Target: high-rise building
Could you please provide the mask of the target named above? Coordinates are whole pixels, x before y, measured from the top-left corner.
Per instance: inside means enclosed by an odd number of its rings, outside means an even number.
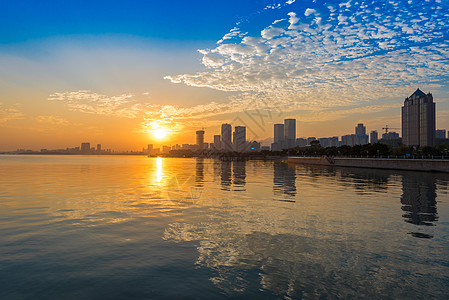
[[[285,119],[284,122],[284,140],[285,138],[287,148],[294,148],[296,143],[296,119]]]
[[[436,125],[435,117],[436,111],[435,104],[433,101],[433,97],[431,93],[425,94],[418,88],[411,96],[405,99],[402,109],[402,133],[403,143],[408,146],[433,146],[435,143],[435,123]]]
[[[86,142],[84,143],[82,143],[81,146],[81,152],[84,153],[89,153],[90,151],[90,143]]]
[[[232,151],[232,126],[229,124],[222,124],[221,129],[221,149],[224,151]]]
[[[274,143],[281,143],[284,139],[284,124],[274,124]]]
[[[436,131],[436,138],[439,139],[446,139],[446,130],[444,129],[439,129],[437,130]]]
[[[198,147],[198,149],[204,149],[204,137],[205,131],[203,130],[199,130],[197,131],[196,132],[196,144]]]
[[[238,152],[242,152],[246,151],[246,127],[244,126],[236,126],[235,129],[233,136],[233,140],[234,150]]]
[[[216,150],[220,150],[221,148],[221,136],[219,135],[214,135],[214,149]]]
[[[101,144],[97,144],[96,152],[97,150],[97,152],[101,152]]]
[[[366,127],[362,124],[364,123],[359,123],[355,128],[355,144],[358,145],[363,145],[368,144],[368,135],[366,135]]]
[[[378,132],[376,131],[371,131],[370,134],[370,143],[373,144],[377,143],[378,141]]]

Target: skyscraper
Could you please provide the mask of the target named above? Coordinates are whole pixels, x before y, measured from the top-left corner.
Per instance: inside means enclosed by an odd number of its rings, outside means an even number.
[[[296,141],[296,119],[285,119],[284,122],[284,138],[286,142],[287,146],[287,148],[291,148],[295,147]]]
[[[274,143],[279,143],[284,140],[284,124],[274,124]]]
[[[370,143],[373,144],[377,143],[378,141],[378,132],[376,131],[371,131],[370,134]]]
[[[234,150],[238,152],[244,152],[246,149],[246,127],[244,126],[236,126],[235,129],[233,137],[233,140]]]
[[[221,136],[219,135],[214,135],[214,149],[216,150],[220,150],[221,148]]]
[[[204,149],[204,137],[205,131],[203,130],[199,130],[197,131],[196,132],[196,145],[197,145],[199,149]]]
[[[366,127],[362,124],[364,123],[359,123],[355,128],[355,144],[359,145],[363,145],[368,143],[368,135],[366,135]]]
[[[232,140],[231,142],[232,136],[232,126],[229,124],[222,124],[221,131],[221,149],[224,151],[232,151]]]
[[[402,109],[402,133],[403,143],[408,146],[433,146],[435,143],[435,113],[436,109],[433,101],[433,97],[431,93],[425,94],[418,88],[411,96],[405,99]]]

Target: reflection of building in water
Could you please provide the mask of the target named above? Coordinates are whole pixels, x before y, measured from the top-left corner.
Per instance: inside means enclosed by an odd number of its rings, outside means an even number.
[[[296,187],[295,183],[296,179],[296,173],[295,169],[287,164],[283,163],[274,163],[274,168],[273,187],[274,193],[277,194],[282,193],[291,196],[296,196]]]
[[[221,164],[221,182],[222,190],[230,190],[231,182],[231,161],[222,161]]]
[[[403,189],[403,193],[401,197],[402,209],[405,212],[403,216],[406,222],[417,225],[422,225],[433,226],[434,222],[438,220],[436,204],[436,180],[433,174],[415,173],[408,173],[403,175],[402,183]]]
[[[203,186],[204,180],[204,159],[202,158],[197,158],[196,161],[196,169],[195,178],[196,186]]]
[[[233,182],[236,187],[244,187],[246,182],[246,161],[233,161]]]

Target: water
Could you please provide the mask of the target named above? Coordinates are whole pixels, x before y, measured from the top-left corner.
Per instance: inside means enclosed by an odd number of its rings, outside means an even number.
[[[449,297],[449,174],[439,174],[361,169],[310,167],[268,161],[224,162],[208,159],[192,159],[109,156],[0,156],[0,299],[169,299],[272,298],[335,299],[340,298],[443,299]]]

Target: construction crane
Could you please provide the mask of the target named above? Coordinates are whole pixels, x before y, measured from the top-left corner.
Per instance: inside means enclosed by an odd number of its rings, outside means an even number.
[[[388,131],[391,129],[401,129],[399,128],[392,128],[387,126],[389,125],[387,125],[383,128],[381,129],[385,130],[385,133],[388,134]]]

